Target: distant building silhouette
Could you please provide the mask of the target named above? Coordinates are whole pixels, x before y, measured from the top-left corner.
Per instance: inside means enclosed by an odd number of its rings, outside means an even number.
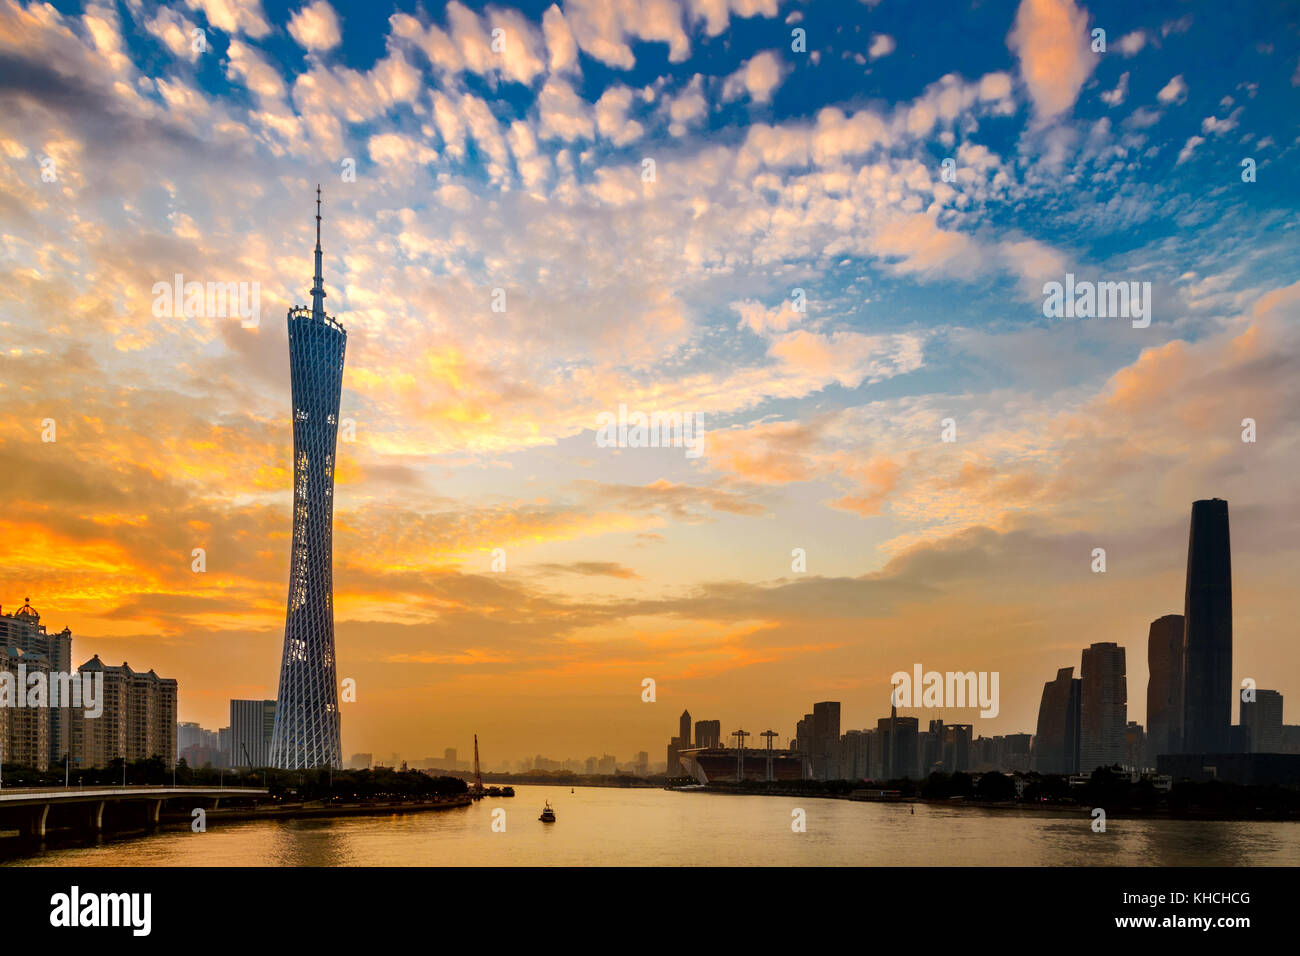
[[[1283,695],[1277,691],[1256,689],[1254,701],[1242,700],[1240,707],[1240,723],[1246,730],[1249,753],[1283,753]]]
[[[873,777],[884,780],[907,778],[918,779],[921,775],[917,767],[920,743],[918,717],[897,717],[897,708],[891,705],[891,716],[878,719],[876,735],[880,745],[880,759],[875,763],[878,768]]]
[[[812,734],[812,771],[814,780],[831,780],[840,778],[839,759],[840,721],[841,702],[825,701],[814,704]]]
[[[1079,770],[1080,712],[1081,703],[1080,680],[1072,677],[1074,667],[1060,668],[1055,679],[1044,684],[1033,745],[1035,770],[1044,774],[1073,774]]]
[[[684,710],[679,720],[679,734],[680,746],[683,750],[692,746],[692,721],[691,716],[688,710]]]
[[[1185,605],[1185,631],[1183,669],[1183,701],[1184,713],[1182,750],[1186,753],[1222,753],[1231,750],[1232,654],[1232,617],[1230,543],[1228,503],[1220,498],[1193,502],[1189,535]]]
[[[721,746],[721,720],[700,720],[695,722],[695,737],[694,746],[702,748],[717,748]]]
[[[1134,721],[1129,721],[1125,727],[1124,736],[1124,758],[1120,765],[1129,770],[1139,772],[1145,769],[1147,748],[1146,739],[1146,733],[1142,725]]]
[[[813,775],[813,736],[814,714],[805,714],[803,718],[797,722],[796,730],[795,749],[800,753],[804,767],[804,779],[810,779]]]
[[[840,771],[843,778],[850,780],[861,780],[870,776],[870,751],[871,737],[869,731],[859,730],[847,730],[840,740]]]
[[[1181,752],[1183,712],[1183,649],[1185,622],[1183,615],[1168,614],[1151,622],[1148,639],[1147,736],[1146,765],[1155,768],[1157,755]]]
[[[942,751],[943,768],[945,773],[968,772],[971,768],[970,753],[974,727],[970,724],[950,724],[943,727],[943,742]]]
[[[1079,773],[1089,774],[1098,767],[1125,763],[1125,733],[1127,721],[1127,702],[1125,649],[1112,641],[1092,644],[1082,652],[1079,754]]]
[[[685,749],[682,745],[680,737],[672,737],[667,748],[667,760],[666,775],[671,778],[683,775],[684,771],[679,756],[679,751]],[[587,762],[588,773],[595,773],[597,766],[596,758],[589,758]]]

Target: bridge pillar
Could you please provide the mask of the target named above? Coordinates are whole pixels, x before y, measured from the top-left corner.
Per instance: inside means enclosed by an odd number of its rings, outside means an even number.
[[[148,800],[146,803],[146,822],[150,828],[156,827],[159,823],[162,800]]]
[[[46,803],[33,807],[27,817],[27,825],[25,829],[25,835],[35,839],[43,839],[46,834],[46,823],[50,805]]]
[[[211,809],[216,810],[219,806],[220,801],[220,797],[215,797],[212,801]]]
[[[101,832],[103,828],[103,814],[106,801],[101,800],[89,804],[89,827],[94,832]]]

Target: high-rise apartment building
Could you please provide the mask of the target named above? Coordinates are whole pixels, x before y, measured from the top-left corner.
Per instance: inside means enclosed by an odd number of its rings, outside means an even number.
[[[841,703],[832,701],[814,703],[812,730],[812,771],[814,779],[823,780],[840,779],[839,754]]]
[[[28,598],[22,606],[12,613],[4,613],[0,607],[0,649],[12,648],[27,656],[27,672],[42,669],[49,673],[71,674],[71,630],[65,627],[62,631],[51,634],[41,622],[40,614],[32,607]],[[21,717],[9,722],[14,728],[23,727],[28,740],[34,734],[44,739],[47,753],[45,760],[48,765],[61,764],[69,751],[69,708],[65,706],[50,707],[41,730],[42,719],[37,717]],[[16,664],[18,657],[10,656],[9,660]]]
[[[47,770],[51,764],[51,748],[50,743],[52,707],[32,707],[0,706],[0,744],[4,747],[3,762],[40,771]],[[16,693],[26,693],[25,681],[32,673],[49,673],[49,661],[35,651],[25,652],[14,646],[2,646],[0,650],[0,671],[8,672]]]
[[[1099,767],[1125,764],[1125,733],[1127,721],[1127,702],[1125,649],[1112,641],[1092,644],[1083,651],[1081,673],[1079,756],[1079,772],[1087,774]]]
[[[115,759],[124,757],[128,762],[160,756],[168,767],[175,765],[177,724],[176,720],[178,685],[174,679],[161,678],[152,669],[146,672],[135,671],[125,662],[119,666],[105,665],[97,655],[77,669],[80,674],[102,674],[102,712],[97,718],[78,708],[70,711],[70,743],[73,761],[82,768],[104,767]]]

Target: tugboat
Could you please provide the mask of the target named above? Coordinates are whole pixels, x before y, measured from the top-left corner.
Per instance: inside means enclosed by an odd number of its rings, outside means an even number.
[[[547,800],[544,808],[539,818],[540,821],[550,823],[556,822],[556,815],[548,800]]]
[[[515,792],[512,786],[507,785],[502,787],[501,796],[506,797],[515,797]]]

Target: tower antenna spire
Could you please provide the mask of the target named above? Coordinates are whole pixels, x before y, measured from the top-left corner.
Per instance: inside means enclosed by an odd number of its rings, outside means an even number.
[[[313,316],[317,318],[323,318],[325,313],[323,301],[326,295],[323,285],[322,266],[322,252],[320,240],[321,208],[321,188],[318,183],[317,190],[316,236],[315,257],[315,268],[312,292],[313,305],[312,306]]]

